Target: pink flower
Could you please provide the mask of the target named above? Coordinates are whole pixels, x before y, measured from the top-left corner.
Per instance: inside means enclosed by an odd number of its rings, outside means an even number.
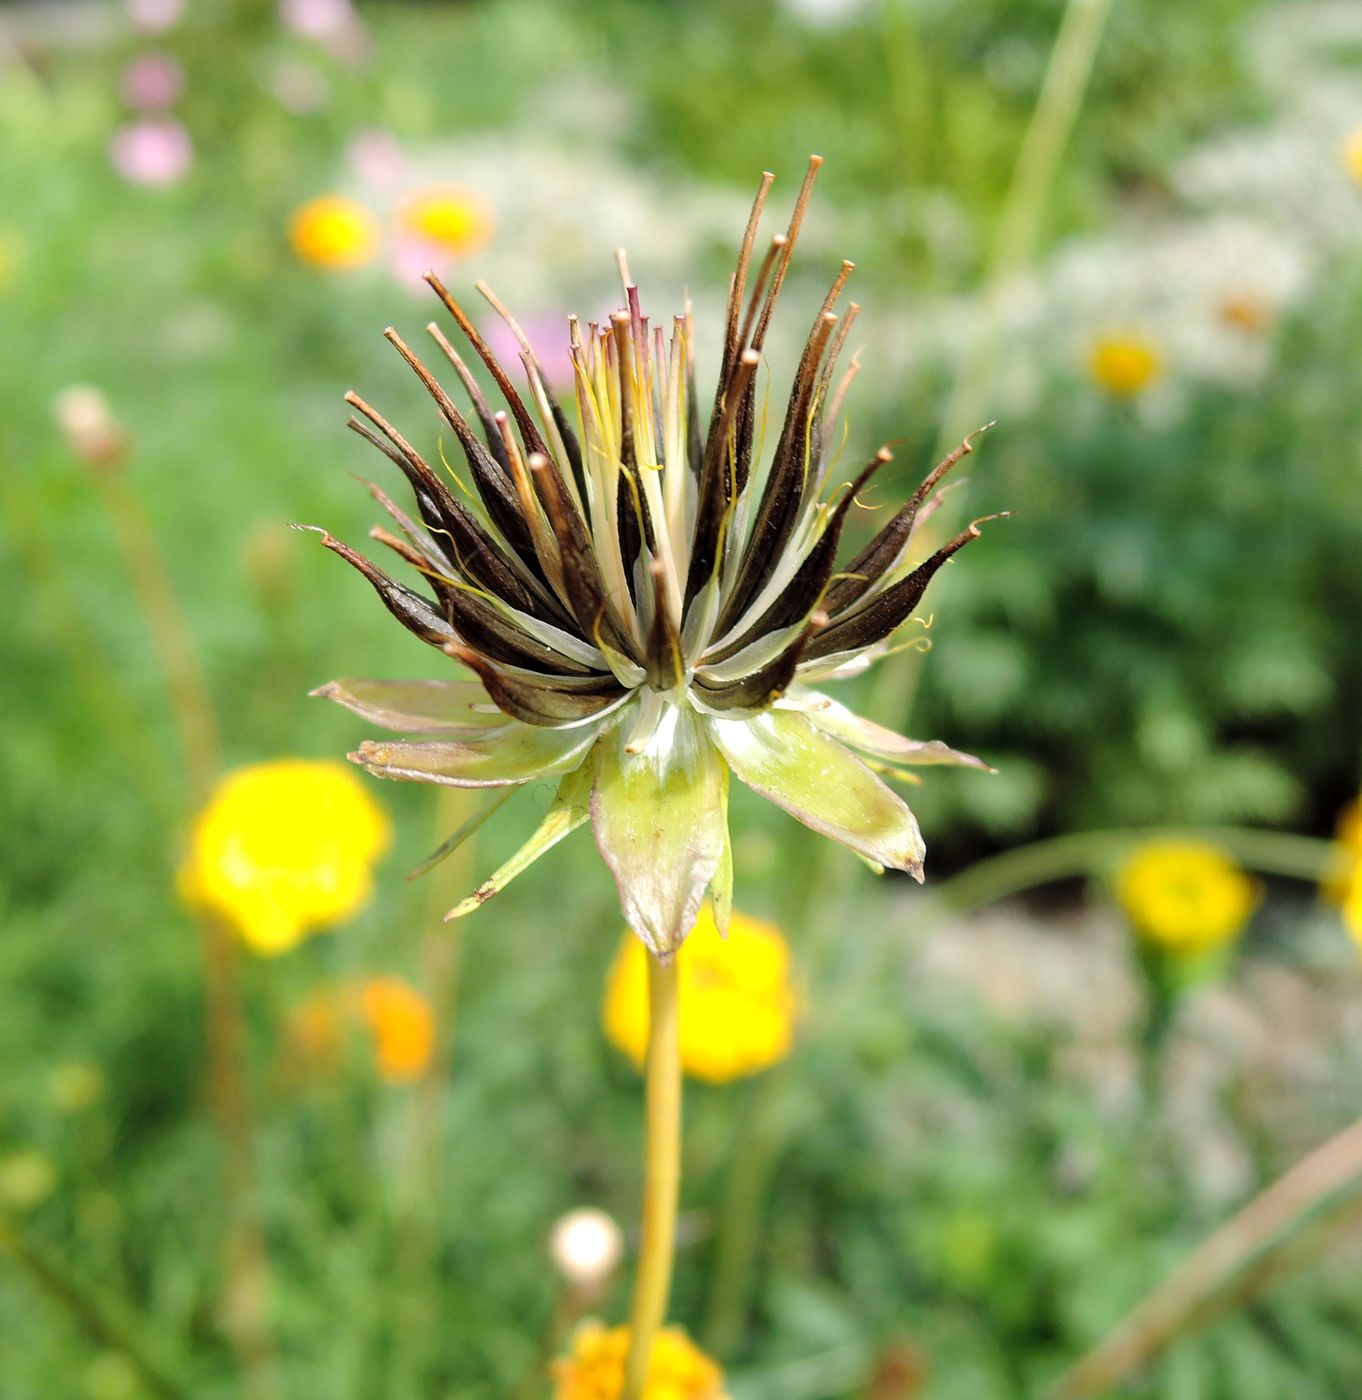
[[[164,109],[170,106],[181,93],[183,86],[183,71],[177,61],[168,55],[157,53],[147,53],[132,60],[122,72],[121,89],[124,102],[133,109],[151,111]]]
[[[573,370],[570,358],[570,337],[567,315],[540,311],[517,319],[543,367],[550,385],[559,388],[572,384]],[[480,332],[496,357],[506,366],[520,366],[522,348],[506,323],[499,316],[493,315],[483,319],[479,327]]]
[[[178,120],[166,117],[141,119],[124,125],[115,132],[109,147],[110,160],[116,171],[131,184],[159,186],[174,183],[185,175],[192,161],[192,144],[188,133]]]
[[[359,178],[366,183],[382,187],[392,187],[402,182],[406,175],[408,162],[400,143],[391,133],[379,128],[365,128],[355,132],[347,144],[346,150],[349,164]]]
[[[158,32],[172,27],[180,18],[184,9],[183,0],[124,0],[125,11],[134,26],[147,32]]]
[[[280,0],[280,19],[285,28],[303,37],[314,39],[334,38],[356,25],[358,20],[350,0]]]

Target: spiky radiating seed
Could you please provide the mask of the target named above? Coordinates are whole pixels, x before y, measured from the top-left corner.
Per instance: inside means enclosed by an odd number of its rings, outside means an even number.
[[[854,265],[842,262],[806,337],[769,464],[756,463],[756,373],[821,162],[812,157],[788,224],[752,265],[772,174],[762,175],[729,289],[717,386],[704,429],[695,386],[695,333],[690,310],[651,330],[622,254],[618,257],[626,304],[603,325],[570,322],[577,422],[564,411],[529,340],[490,288],[477,286],[519,343],[527,393],[522,394],[447,288],[431,273],[426,279],[495,383],[505,408],[489,404],[464,358],[436,323],[426,327],[472,404],[467,416],[412,347],[391,327],[383,333],[422,384],[461,450],[471,485],[464,498],[379,411],[351,391],[351,427],[401,470],[417,500],[413,519],[372,484],[370,490],[397,528],[372,534],[420,574],[432,598],[405,587],[324,530],[321,541],[360,571],[407,630],[471,670],[476,680],[335,682],[316,691],[390,730],[430,738],[362,743],[351,757],[375,775],[500,790],[551,777],[559,793],[539,832],[450,916],[476,909],[556,842],[590,818],[632,924],[653,952],[667,958],[685,936],[706,891],[726,910],[732,881],[726,805],[729,772],[871,863],[922,875],[923,843],[912,813],[876,772],[903,777],[898,765],[942,762],[987,766],[942,744],[911,741],[860,718],[813,687],[858,671],[885,652],[938,570],[979,532],[979,520],[913,565],[915,533],[941,499],[940,481],[973,446],[974,433],[929,474],[907,503],[840,570],[835,561],[852,502],[893,455],[882,447],[853,482],[828,492],[831,433],[858,362],[837,371],[858,306],[837,307]]]

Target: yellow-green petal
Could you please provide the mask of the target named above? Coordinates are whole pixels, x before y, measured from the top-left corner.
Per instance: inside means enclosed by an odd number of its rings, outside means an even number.
[[[910,808],[855,755],[795,711],[769,710],[749,719],[715,719],[710,722],[716,744],[740,780],[812,829],[833,838],[874,864],[908,872],[921,881],[925,844]]]
[[[446,921],[463,917],[477,910],[556,844],[590,819],[590,764],[564,778],[544,820],[530,839],[491,876],[444,916]]]
[[[512,722],[475,739],[456,741],[409,742],[364,741],[350,758],[378,777],[462,787],[495,787],[523,783],[568,772],[578,767],[591,749],[597,731],[595,727],[547,728]]]
[[[603,736],[596,754],[592,815],[598,849],[617,880],[625,920],[655,954],[670,957],[694,925],[706,890],[720,868],[726,842],[726,775],[723,764],[707,734],[705,721],[691,711],[670,706],[642,752],[627,752],[625,726],[618,726]]]

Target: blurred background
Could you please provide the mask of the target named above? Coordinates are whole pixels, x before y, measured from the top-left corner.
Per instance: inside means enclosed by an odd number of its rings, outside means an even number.
[[[995,419],[940,519],[1011,510],[935,584],[916,647],[848,697],[887,724],[982,755],[996,775],[938,769],[910,796],[929,841],[927,889],[874,877],[762,803],[734,795],[739,910],[770,925],[791,959],[780,1033],[762,1064],[711,1065],[691,1089],[675,1318],[726,1370],[733,1400],[1039,1395],[1219,1223],[1355,1117],[1362,1088],[1358,791],[1362,711],[1362,10],[1353,2],[1065,0],[409,0],[53,0],[0,5],[0,812],[0,1393],[7,1397],[597,1395],[547,1371],[584,1315],[621,1320],[639,1195],[641,1081],[601,1005],[622,933],[613,884],[580,834],[464,927],[438,917],[512,850],[547,792],[530,792],[421,882],[404,875],[475,809],[459,795],[371,782],[344,797],[377,834],[342,853],[354,895],[277,937],[194,902],[190,820],[241,765],[341,758],[368,730],[306,693],[334,676],[442,674],[350,574],[289,523],[320,523],[358,544],[377,514],[362,481],[392,475],[344,426],[351,386],[434,452],[435,413],[380,334],[390,322],[412,340],[437,309],[419,274],[432,265],[471,306],[485,277],[567,382],[566,317],[614,307],[620,245],[654,317],[695,304],[702,393],[714,376],[726,280],[760,171],[790,200],[810,151],[826,158],[771,348],[773,393],[840,258],[854,258],[861,371],[850,396],[849,461],[895,439],[893,499],[968,431]],[[1062,1393],[1174,1397],[1356,1396],[1362,1372],[1355,1161],[1193,1299],[1132,1364]],[[548,1243],[556,1220],[585,1205],[617,1219],[626,1263],[577,1273]],[[721,1045],[749,1015],[740,987],[705,1025]]]

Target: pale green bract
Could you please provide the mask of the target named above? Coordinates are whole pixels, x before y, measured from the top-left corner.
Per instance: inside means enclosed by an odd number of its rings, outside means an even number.
[[[408,588],[323,530],[322,542],[361,571],[406,628],[474,673],[456,680],[336,680],[316,691],[387,730],[421,738],[364,741],[350,757],[376,776],[489,790],[552,782],[557,793],[532,839],[448,916],[477,909],[576,827],[591,821],[601,856],[617,881],[624,917],[655,954],[669,958],[690,930],[707,895],[723,928],[732,905],[733,866],[727,814],[729,774],[872,865],[922,876],[923,840],[912,812],[884,777],[914,780],[910,765],[985,765],[938,742],[912,741],[861,717],[817,687],[858,674],[889,649],[937,570],[978,533],[978,521],[922,558],[914,535],[940,502],[939,481],[973,447],[967,438],[847,564],[836,566],[842,530],[860,491],[892,455],[882,447],[852,482],[832,483],[834,428],[854,368],[835,373],[857,306],[834,311],[852,266],[844,263],[812,326],[773,453],[758,462],[755,375],[818,164],[813,160],[788,226],[757,261],[754,240],[772,176],[763,176],[731,285],[717,390],[702,427],[689,311],[651,331],[621,255],[626,306],[604,326],[571,324],[575,423],[553,396],[543,364],[499,301],[481,288],[521,343],[528,403],[438,278],[430,282],[494,380],[507,409],[493,411],[457,350],[435,325],[428,328],[465,388],[481,434],[395,331],[385,333],[428,390],[463,455],[472,484],[461,492],[379,413],[353,393],[354,427],[404,473],[416,496],[417,516],[408,516],[376,485],[370,490],[398,528],[370,532],[422,575],[429,595]]]

